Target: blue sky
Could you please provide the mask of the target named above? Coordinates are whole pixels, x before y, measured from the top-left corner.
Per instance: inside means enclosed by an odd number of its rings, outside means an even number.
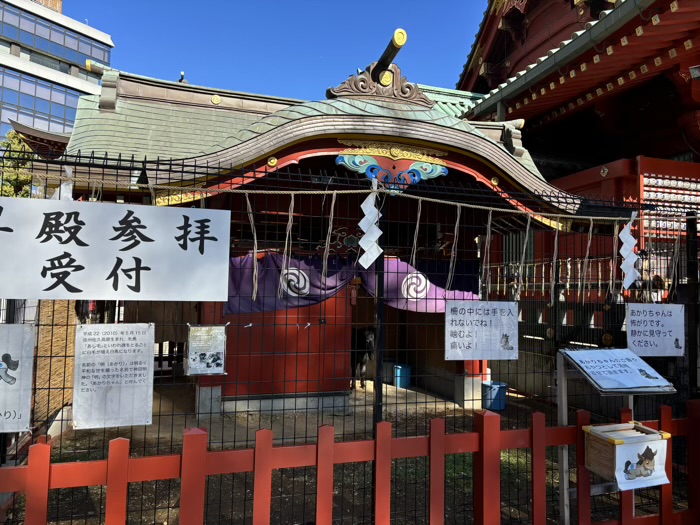
[[[488,0],[406,0],[402,2],[377,0],[327,1],[200,0],[196,1],[134,0],[106,1],[84,0],[64,0],[64,14],[110,34],[116,45],[112,55],[112,67],[133,73],[176,81],[182,69],[191,84],[248,92],[310,100],[324,99],[326,88],[340,83],[355,71],[378,59],[396,28],[401,27],[408,32],[408,42],[395,60],[409,81],[454,89],[470,50]]]

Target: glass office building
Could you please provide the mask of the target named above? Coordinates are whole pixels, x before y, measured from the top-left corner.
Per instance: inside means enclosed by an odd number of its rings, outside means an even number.
[[[57,133],[71,133],[73,126],[79,97],[83,94],[99,93],[99,77],[86,70],[86,60],[95,61],[109,66],[113,44],[109,36],[63,15],[29,0],[0,0],[0,132],[3,136],[12,128],[11,121],[45,131]]]

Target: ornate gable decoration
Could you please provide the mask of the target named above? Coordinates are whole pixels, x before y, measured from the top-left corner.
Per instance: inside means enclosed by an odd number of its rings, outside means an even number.
[[[446,162],[436,157],[447,154],[434,150],[422,149],[402,144],[358,141],[339,141],[344,145],[352,147],[340,152],[336,159],[336,164],[354,172],[362,174],[371,179],[376,179],[391,192],[399,193],[418,183],[423,180],[428,180],[448,174]]]
[[[414,104],[429,108],[434,106],[435,102],[428,98],[416,84],[408,82],[406,78],[402,76],[400,68],[395,64],[390,64],[388,68],[378,67],[378,63],[373,63],[364,71],[350,77],[338,87],[327,89],[327,98],[338,98],[345,97],[381,99],[387,101]]]

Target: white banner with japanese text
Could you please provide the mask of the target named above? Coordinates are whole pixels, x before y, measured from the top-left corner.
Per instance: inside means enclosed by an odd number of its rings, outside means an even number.
[[[0,324],[0,433],[22,432],[30,430],[31,416],[34,350],[35,344],[35,331],[33,325],[17,324]]]
[[[668,357],[675,356],[679,357],[684,355],[685,335],[685,320],[684,305],[670,304],[658,304],[626,303],[626,327],[628,343],[627,345],[636,355],[646,357]]]
[[[227,301],[228,293],[230,211],[193,208],[170,208],[125,204],[76,202],[55,200],[0,198],[0,245],[3,255],[0,259],[0,275],[11,276],[0,281],[0,297],[40,299]]]
[[[87,429],[151,424],[153,398],[154,324],[102,324],[78,325],[76,329],[74,370],[73,423],[75,429]]]
[[[482,301],[447,301],[446,302],[445,323],[445,360],[518,360],[518,308],[516,302]]]

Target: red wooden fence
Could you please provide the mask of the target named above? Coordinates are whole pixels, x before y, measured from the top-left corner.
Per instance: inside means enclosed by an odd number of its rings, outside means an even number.
[[[578,411],[576,427],[546,427],[544,414],[533,414],[531,429],[501,431],[499,415],[486,411],[474,415],[474,433],[446,434],[444,419],[431,420],[429,437],[392,438],[391,423],[379,423],[376,440],[335,443],[334,427],[324,426],[319,429],[318,443],[310,445],[273,447],[273,435],[271,430],[258,430],[254,449],[226,451],[207,451],[208,437],[204,430],[194,429],[185,431],[182,455],[130,458],[129,440],[121,438],[110,441],[108,460],[50,464],[51,446],[41,442],[31,446],[27,466],[0,468],[0,492],[24,492],[26,496],[26,525],[38,525],[47,523],[48,497],[50,489],[106,485],[106,525],[122,525],[126,524],[128,483],[181,478],[180,522],[189,525],[204,524],[206,477],[215,475],[254,472],[253,524],[270,524],[273,469],[317,467],[316,524],[322,525],[332,524],[334,465],[372,461],[376,462],[375,510],[376,524],[390,524],[392,459],[429,457],[430,523],[436,525],[444,524],[445,494],[445,456],[450,454],[473,453],[474,519],[478,525],[492,525],[501,523],[500,471],[501,451],[509,449],[531,449],[532,477],[532,524],[546,524],[546,447],[577,445],[578,463],[577,502],[580,525],[591,525],[590,475],[584,467],[584,434],[581,427],[590,423],[590,415],[584,411]],[[700,403],[691,400],[688,404],[688,419],[672,420],[670,407],[662,407],[660,422],[645,422],[647,426],[688,438],[688,510],[674,513],[672,495],[672,448],[669,443],[666,468],[671,484],[661,487],[660,515],[634,517],[632,492],[622,493],[619,519],[599,525],[688,525],[700,523]]]

